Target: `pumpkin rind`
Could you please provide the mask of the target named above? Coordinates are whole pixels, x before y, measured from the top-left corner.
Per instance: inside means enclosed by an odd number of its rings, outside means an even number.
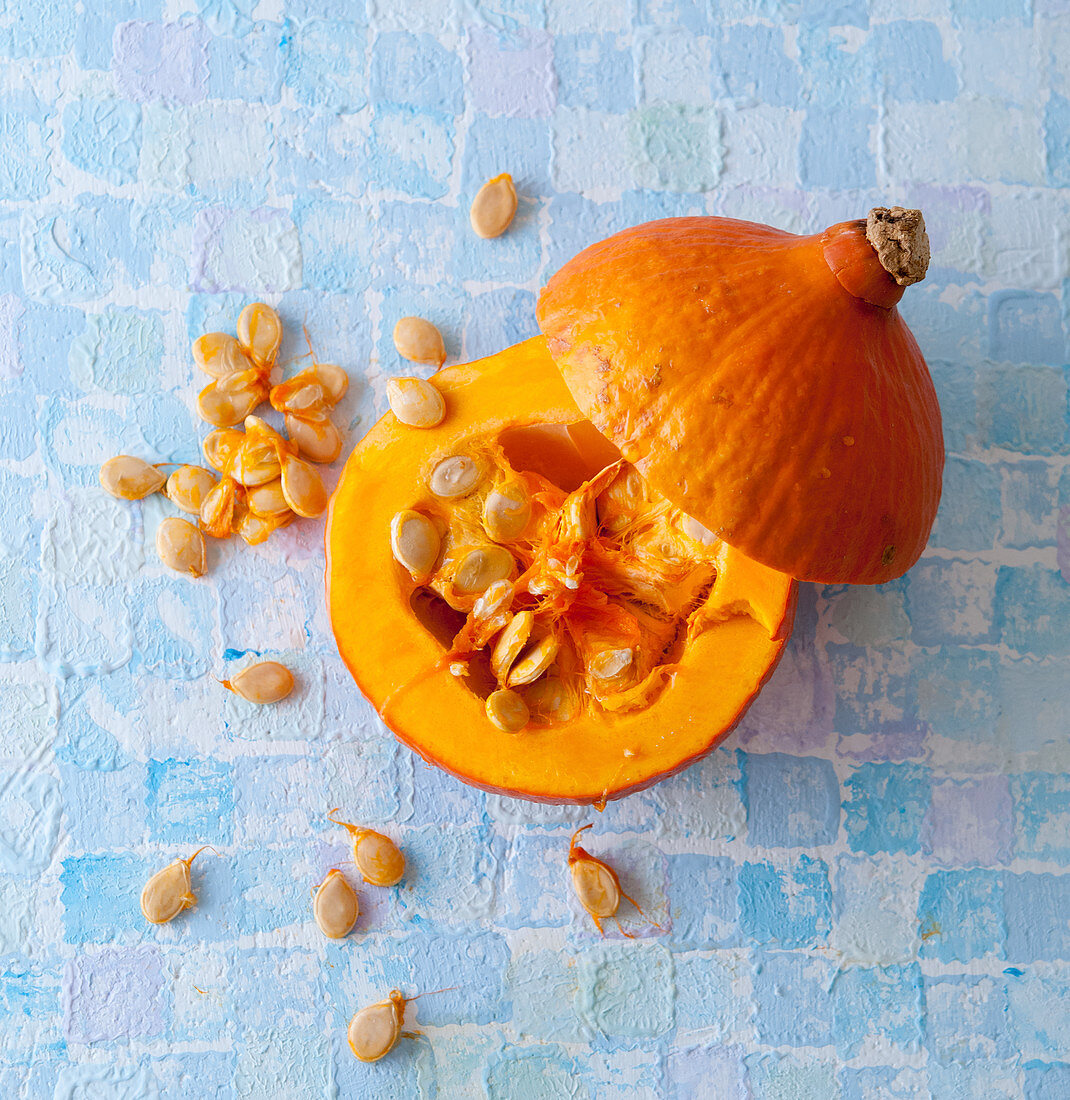
[[[516,733],[501,731],[486,719],[483,699],[450,672],[442,645],[418,619],[409,605],[416,583],[391,557],[389,523],[400,507],[420,508],[430,472],[464,440],[530,424],[582,424],[584,419],[557,371],[540,336],[481,361],[440,371],[433,380],[446,399],[447,414],[441,426],[417,430],[403,426],[388,412],[354,450],[332,500],[327,529],[328,603],[339,650],[361,689],[397,736],[427,760],[484,789],[539,801],[593,803],[639,790],[685,767],[714,748],[737,722],[777,664],[792,626],[797,586],[790,577],[765,568],[725,546],[714,590],[700,612],[711,624],[687,646],[667,685],[647,709],[581,716],[559,725]]]
[[[579,408],[661,494],[749,557],[804,581],[878,583],[899,576],[916,561],[925,546],[939,503],[943,462],[941,421],[935,392],[919,347],[893,304],[902,293],[865,239],[865,222],[845,223],[820,235],[802,237],[753,223],[711,217],[666,219],[629,229],[582,251],[550,280],[539,299],[538,318],[554,358]],[[869,301],[845,290],[845,284],[868,295]]]

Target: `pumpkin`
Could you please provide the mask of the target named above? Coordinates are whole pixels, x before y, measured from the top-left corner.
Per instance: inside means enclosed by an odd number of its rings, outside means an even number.
[[[431,378],[446,408],[416,428],[388,412],[355,448],[331,502],[326,538],[329,611],[338,647],[356,682],[389,727],[424,759],[483,789],[538,801],[601,804],[653,784],[707,754],[732,729],[773,671],[791,632],[799,578],[875,581],[899,574],[920,552],[935,512],[942,463],[938,410],[925,364],[894,306],[903,286],[924,274],[924,226],[908,212],[891,211],[805,238],[725,218],[671,219],[626,231],[581,253],[550,280],[538,303],[543,334],[482,360],[441,370]]]

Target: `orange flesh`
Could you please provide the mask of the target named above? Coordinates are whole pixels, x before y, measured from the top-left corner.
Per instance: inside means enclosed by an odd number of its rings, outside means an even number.
[[[727,733],[772,671],[790,631],[796,587],[790,578],[751,561],[717,540],[706,546],[685,531],[683,514],[651,490],[579,413],[551,361],[543,338],[536,338],[479,363],[445,369],[433,379],[448,402],[444,424],[429,430],[406,428],[388,413],[353,453],[332,503],[327,535],[329,604],[340,651],[363,690],[398,736],[431,761],[478,786],[536,800],[597,803],[646,786],[704,755]],[[530,725],[519,734],[500,731],[485,717],[484,700],[498,685],[489,667],[495,634],[512,615],[490,624],[472,615],[479,594],[457,585],[457,567],[472,546],[493,545],[480,520],[487,492],[498,485],[523,483],[532,501],[532,519],[519,537],[501,542],[515,560],[509,611],[532,610],[536,624],[519,660],[538,639],[551,635],[557,644],[555,661],[533,684],[516,686],[533,712]],[[396,512],[411,507],[432,519],[443,538],[443,552],[428,582],[419,585],[390,555],[389,523]],[[484,472],[481,483],[469,498],[442,501],[428,490],[431,473],[442,459],[459,454],[475,458]]]

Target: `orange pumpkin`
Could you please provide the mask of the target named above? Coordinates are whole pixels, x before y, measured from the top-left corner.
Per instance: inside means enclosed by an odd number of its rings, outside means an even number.
[[[921,551],[940,490],[939,416],[925,364],[893,306],[899,284],[915,279],[925,233],[894,219],[890,237],[850,222],[809,239],[724,219],[675,219],[632,229],[580,254],[551,280],[538,304],[544,334],[476,363],[445,368],[431,379],[445,399],[446,416],[432,428],[410,428],[388,412],[353,451],[331,504],[327,535],[329,608],[339,650],[360,687],[396,735],[429,761],[484,789],[541,801],[601,803],[655,783],[708,753],[736,723],[776,666],[792,627],[798,577],[875,580],[901,572]]]

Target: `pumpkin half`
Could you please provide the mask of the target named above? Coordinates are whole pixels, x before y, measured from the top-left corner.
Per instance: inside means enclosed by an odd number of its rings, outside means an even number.
[[[583,252],[551,280],[538,305],[544,334],[475,363],[445,368],[431,379],[445,400],[446,416],[435,428],[413,428],[387,413],[355,448],[332,500],[327,531],[328,604],[339,650],[361,689],[397,736],[429,761],[484,789],[539,801],[599,804],[642,788],[691,764],[724,739],[771,675],[791,631],[799,576],[874,581],[897,575],[920,553],[935,512],[942,461],[938,412],[924,361],[894,308],[903,286],[923,276],[928,249],[919,215],[895,209],[806,238],[726,219],[676,219],[638,227]]]

